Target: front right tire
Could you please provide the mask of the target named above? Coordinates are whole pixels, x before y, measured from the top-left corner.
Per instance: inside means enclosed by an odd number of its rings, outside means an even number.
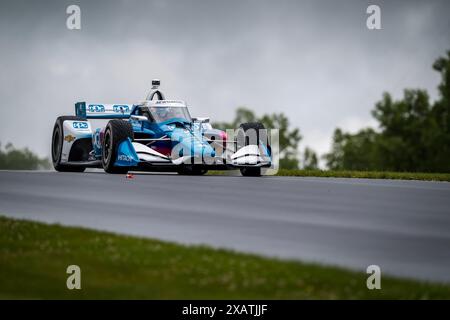
[[[244,168],[240,168],[240,171],[242,176],[257,177],[261,176],[261,167],[246,167]]]
[[[178,174],[183,175],[203,175],[207,173],[209,171],[205,169],[195,168],[197,167],[186,165],[188,166],[183,166],[181,167],[177,170]]]
[[[260,140],[264,141],[268,140],[265,134],[265,128],[263,124],[259,122],[250,122],[246,123],[242,123],[239,127],[237,135],[237,140],[236,142],[238,151],[241,148],[250,144],[250,140],[248,134],[249,133],[256,133],[256,141],[259,145]],[[245,167],[240,168],[241,176],[247,176],[256,177],[261,176],[261,167]],[[260,134],[264,135],[265,136],[260,136]],[[263,129],[264,131],[259,131]]]

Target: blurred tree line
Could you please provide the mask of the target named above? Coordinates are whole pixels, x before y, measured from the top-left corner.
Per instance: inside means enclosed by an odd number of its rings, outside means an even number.
[[[260,122],[264,124],[265,128],[274,128],[279,129],[280,166],[280,168],[289,169],[298,169],[301,161],[301,166],[306,169],[316,169],[318,165],[318,157],[312,149],[306,147],[303,153],[303,158],[300,162],[298,158],[299,152],[299,144],[302,138],[299,128],[290,128],[290,124],[287,116],[282,113],[268,114],[257,117],[253,111],[244,107],[239,107],[236,112],[234,120],[228,123],[226,122],[213,123],[213,127],[224,130],[234,128],[238,128],[241,123],[250,122]]]
[[[25,170],[50,169],[50,161],[46,158],[40,158],[32,152],[27,148],[23,149],[15,149],[11,143],[8,143],[4,149],[0,146],[0,169],[13,170]]]
[[[379,124],[379,130],[368,128],[361,130],[355,134],[346,133],[338,128],[334,133],[331,152],[324,155],[328,168],[334,170],[369,170],[392,171],[450,172],[450,50],[445,57],[438,58],[433,65],[433,69],[440,73],[442,79],[438,88],[440,98],[431,104],[427,91],[418,89],[405,89],[402,100],[394,101],[389,93],[384,93],[382,100],[376,104],[372,114]]]

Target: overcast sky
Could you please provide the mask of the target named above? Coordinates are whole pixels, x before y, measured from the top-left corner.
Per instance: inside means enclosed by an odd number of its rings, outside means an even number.
[[[0,3],[0,41],[1,47],[0,72],[0,142],[12,142],[19,147],[27,146],[41,155],[49,156],[52,127],[57,116],[73,114],[75,101],[88,101],[104,103],[134,103],[145,97],[153,78],[160,78],[166,97],[188,101],[192,116],[209,116],[212,121],[231,120],[237,106],[247,106],[259,114],[281,112],[288,116],[292,125],[300,128],[303,136],[301,150],[307,145],[322,154],[329,150],[332,133],[337,126],[352,132],[374,123],[369,112],[385,90],[392,93],[398,99],[404,88],[426,88],[435,99],[439,77],[431,68],[432,62],[450,48],[450,1],[275,1],[257,0],[99,1],[14,1]],[[382,30],[367,30],[366,25],[366,9],[370,3],[381,6]],[[72,3],[81,7],[81,30],[67,30],[66,25],[66,9]]]

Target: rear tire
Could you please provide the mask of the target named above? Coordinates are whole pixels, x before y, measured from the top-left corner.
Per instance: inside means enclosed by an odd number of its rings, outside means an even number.
[[[74,116],[61,116],[56,119],[53,131],[52,138],[52,162],[54,167],[56,171],[61,172],[81,172],[85,171],[85,167],[81,166],[76,166],[61,164],[61,159],[64,137],[64,130],[63,125],[64,121],[68,120],[73,121],[85,121],[85,119],[80,117]]]
[[[256,138],[258,145],[260,140],[267,141],[266,133],[258,131],[261,130],[266,130],[263,124],[259,122],[249,122],[247,123],[242,123],[239,127],[236,139],[237,145],[237,151],[241,148],[250,144],[250,140],[247,136],[247,132],[250,130],[256,132]],[[240,173],[241,171],[242,176],[250,176],[254,177],[261,176],[261,167],[245,167],[240,169]],[[264,134],[264,136],[261,135]]]
[[[129,167],[124,167],[114,166],[115,161],[117,157],[117,152],[119,144],[125,140],[129,138],[133,141],[133,130],[131,125],[128,121],[114,119],[109,121],[106,127],[104,137],[102,144],[102,164],[105,172],[113,174],[124,174],[129,171]]]

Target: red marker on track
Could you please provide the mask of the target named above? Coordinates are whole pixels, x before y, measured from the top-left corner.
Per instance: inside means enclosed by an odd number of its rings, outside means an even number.
[[[134,179],[134,175],[131,173],[127,173],[126,175],[126,179]]]

